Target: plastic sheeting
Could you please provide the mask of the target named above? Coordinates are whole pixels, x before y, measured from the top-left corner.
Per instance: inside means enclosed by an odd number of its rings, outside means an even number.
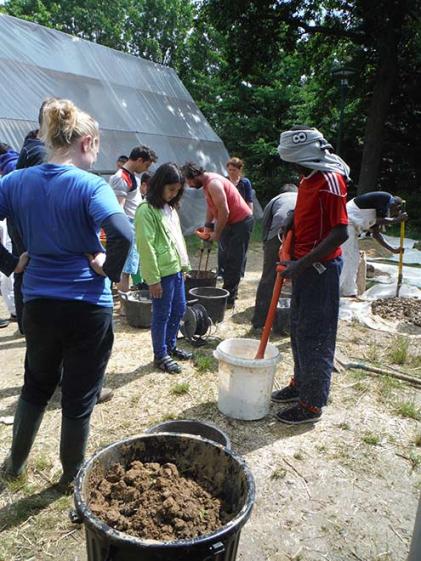
[[[375,285],[368,290],[358,299],[352,299],[342,298],[340,302],[339,319],[347,321],[356,320],[362,324],[372,329],[393,333],[400,333],[417,337],[421,337],[421,329],[396,320],[388,320],[372,313],[371,304],[374,300],[385,298],[393,298],[396,294],[396,284],[392,285]],[[400,292],[400,297],[407,298],[416,298],[421,299],[421,290],[413,286],[402,284]]]
[[[181,164],[188,160],[194,160],[208,170],[224,174],[228,154],[222,141],[214,132],[173,69],[26,21],[0,14],[0,142],[6,142],[19,151],[25,136],[30,130],[38,127],[37,118],[40,105],[46,97],[52,96],[69,98],[95,118],[100,123],[101,135],[100,153],[95,168],[102,171],[114,169],[117,157],[121,154],[128,154],[133,146],[144,144],[155,150],[161,162],[171,161]],[[187,189],[181,205],[180,215],[183,232],[188,235],[205,222],[205,200],[202,192]],[[258,220],[262,217],[262,208],[254,196],[255,216]]]
[[[67,97],[96,118],[101,127],[101,148],[96,169],[113,170],[118,155],[129,152],[132,147],[139,144],[147,144],[156,151],[161,162],[172,161],[183,163],[188,159],[194,160],[212,171],[223,172],[228,154],[222,142],[212,129],[175,72],[170,68],[16,18],[0,14],[0,141],[7,142],[18,150],[27,132],[37,126],[38,111],[42,100],[49,96]]]

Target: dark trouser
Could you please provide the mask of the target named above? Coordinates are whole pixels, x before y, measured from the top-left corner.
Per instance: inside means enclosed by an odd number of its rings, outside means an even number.
[[[275,237],[264,242],[263,247],[264,254],[263,263],[263,270],[256,294],[255,307],[252,322],[253,326],[257,328],[263,327],[266,319],[271,300],[276,277],[276,264],[279,259],[279,249],[281,244],[277,235]]]
[[[176,347],[176,339],[180,324],[186,309],[186,300],[183,273],[179,273],[161,278],[161,284],[163,292],[161,298],[152,298],[152,324],[151,329],[153,348],[155,359],[160,360]]]
[[[321,275],[311,266],[297,277],[292,286],[291,311],[291,343],[294,360],[294,381],[299,392],[300,400],[310,406],[321,408],[327,404],[332,374],[336,340],[339,306],[339,279],[342,266],[342,258],[337,258],[322,264],[327,268]]]
[[[48,299],[38,299],[27,302],[24,307],[23,322],[27,346],[25,361],[24,384],[20,398],[34,405],[46,407],[62,376],[62,415],[70,419],[78,419],[90,416],[102,386],[105,371],[111,352],[114,339],[112,321],[112,309],[83,302]]]
[[[221,236],[220,243],[223,253],[222,261],[224,266],[223,277],[224,282],[222,287],[230,292],[229,302],[233,302],[237,296],[238,286],[240,282],[242,271],[245,263],[248,246],[253,226],[253,218],[251,216],[240,222],[226,226],[223,231]]]
[[[14,291],[14,296],[16,315],[19,330],[23,335],[23,309],[24,307],[22,291],[23,273],[14,273],[14,283],[13,287]]]

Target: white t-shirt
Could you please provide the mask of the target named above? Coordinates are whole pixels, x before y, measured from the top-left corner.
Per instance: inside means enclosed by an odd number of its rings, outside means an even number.
[[[143,197],[140,191],[140,179],[124,168],[119,170],[110,178],[109,182],[117,197],[125,197],[124,210],[129,219],[134,220],[136,209],[142,201]]]

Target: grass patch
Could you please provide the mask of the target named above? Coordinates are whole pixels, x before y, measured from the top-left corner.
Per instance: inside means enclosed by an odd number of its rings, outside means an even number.
[[[350,427],[349,423],[343,422],[338,424],[338,428],[340,428],[342,430],[351,430],[351,425]]]
[[[412,469],[417,469],[421,464],[421,455],[419,454],[414,450],[412,450],[409,455],[409,459],[411,463],[412,467]]]
[[[159,420],[158,422],[164,422],[177,419],[177,415],[175,413],[171,412],[164,414]]]
[[[368,432],[362,436],[362,441],[367,444],[370,445],[377,446],[380,442],[380,437],[374,433]]]
[[[279,466],[273,471],[270,477],[270,479],[275,480],[277,480],[285,478],[287,471],[285,468]]]
[[[389,376],[385,376],[378,379],[378,391],[380,395],[384,398],[390,398],[396,388],[400,387],[401,383],[396,379]]]
[[[218,364],[217,360],[213,356],[209,354],[203,353],[198,353],[194,358],[194,365],[198,372],[202,373],[209,372],[214,372],[217,370]]]
[[[414,402],[409,402],[405,401],[397,404],[396,409],[397,414],[405,418],[410,418],[416,420],[421,420],[421,409],[416,406]]]
[[[390,361],[394,364],[402,365],[407,363],[408,357],[409,339],[402,336],[398,336],[392,344],[392,347],[388,354]]]
[[[183,383],[179,383],[171,387],[170,392],[172,395],[176,395],[178,396],[186,394],[189,392],[190,386],[188,383],[184,382]]]
[[[371,344],[370,344],[365,354],[366,359],[369,361],[373,363],[377,363],[381,360],[380,350],[378,345],[374,343],[373,343]]]
[[[34,466],[36,470],[41,472],[51,468],[52,464],[50,460],[47,456],[43,455],[39,456],[35,459]]]
[[[298,451],[294,453],[293,456],[295,459],[300,461],[304,460],[304,456],[302,452],[303,451]]]

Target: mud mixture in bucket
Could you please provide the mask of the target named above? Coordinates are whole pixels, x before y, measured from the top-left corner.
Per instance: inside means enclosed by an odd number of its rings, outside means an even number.
[[[103,477],[91,476],[89,505],[94,514],[115,529],[140,538],[166,541],[189,539],[215,531],[232,519],[233,515],[225,511],[224,502],[212,494],[212,486],[208,481],[183,477],[174,464],[144,463],[134,460],[126,470],[121,464],[114,464]]]

